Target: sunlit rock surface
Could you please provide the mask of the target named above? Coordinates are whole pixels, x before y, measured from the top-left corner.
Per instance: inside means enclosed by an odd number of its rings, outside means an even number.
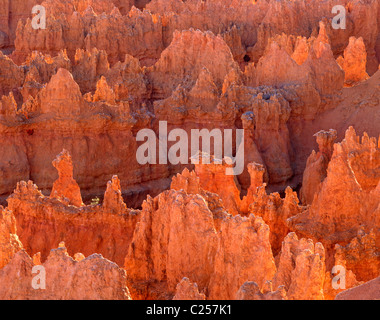
[[[337,1],[287,0],[0,0],[0,284],[0,299],[114,299],[221,300],[379,299],[380,253],[380,8],[378,0],[341,0],[347,14],[346,29],[334,29],[332,8]],[[159,162],[161,128],[164,121],[168,133],[178,129],[188,136],[187,163]],[[232,151],[227,155],[217,153],[221,144],[217,138],[210,139],[210,150],[191,150],[190,139],[193,129],[219,129],[223,132],[240,129],[245,133],[241,142],[232,137]],[[152,130],[156,160],[142,165],[136,153],[144,142],[136,138],[141,129]],[[38,3],[46,8],[46,29],[34,29],[32,9]],[[46,272],[46,289],[33,289],[34,267],[42,267]],[[243,152],[241,174],[235,176],[226,174],[233,166],[233,158]],[[167,149],[179,142],[169,138]],[[194,164],[196,154],[203,160]]]

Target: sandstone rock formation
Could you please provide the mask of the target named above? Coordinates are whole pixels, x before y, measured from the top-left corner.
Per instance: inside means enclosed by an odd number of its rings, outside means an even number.
[[[108,182],[103,204],[94,204],[84,207],[81,202],[76,205],[72,203],[74,194],[80,200],[80,191],[72,180],[72,167],[70,155],[65,151],[55,161],[61,173],[70,175],[62,176],[64,189],[60,180],[54,186],[57,191],[54,196],[46,197],[39,191],[37,186],[30,181],[27,183],[23,181],[18,184],[16,190],[8,199],[8,208],[14,213],[19,236],[25,244],[24,248],[31,255],[41,252],[42,261],[46,259],[51,249],[57,246],[60,242],[64,241],[70,254],[81,252],[87,256],[93,253],[101,253],[104,257],[121,265],[128,249],[139,213],[139,211],[127,208],[121,196],[120,183],[119,179],[115,176]],[[67,190],[77,190],[63,196],[56,196]],[[44,237],[35,237],[36,232],[44,234]]]
[[[328,131],[321,131],[315,134],[316,138],[319,148],[319,152],[317,153],[313,150],[307,161],[306,166],[303,177],[302,188],[300,192],[301,194],[301,201],[305,204],[311,204],[320,184],[325,178],[327,174],[327,168],[332,155],[333,148],[333,144],[337,134],[335,130],[331,129]]]
[[[270,281],[266,286],[264,292],[261,292],[259,286],[255,282],[249,281],[251,282],[245,282],[240,288],[236,296],[236,300],[287,300],[286,293],[283,286],[279,287],[277,291],[272,291]]]
[[[57,169],[59,177],[57,181],[54,182],[51,194],[52,198],[62,199],[69,204],[79,207],[83,205],[79,186],[73,178],[73,166],[71,157],[69,153],[64,149],[57,157],[53,162],[53,166]]]
[[[312,240],[298,239],[295,233],[289,233],[285,239],[282,248],[279,260],[278,269],[273,281],[274,287],[281,285],[285,285],[288,298],[294,300],[317,299],[323,299],[323,286],[325,274],[325,263],[324,265],[325,254],[324,249],[321,243],[314,244]]]
[[[377,280],[380,274],[380,143],[380,90],[380,8],[378,0],[325,0],[186,0],[0,0],[0,205],[0,283],[0,299],[200,299],[279,300],[314,299],[379,299]],[[43,291],[30,286],[35,266],[46,268],[47,286]],[[46,8],[46,29],[34,29],[32,7],[38,3]],[[338,4],[345,8],[345,28],[336,30],[333,7]],[[188,136],[188,147],[169,152],[168,160],[162,162],[162,153],[178,144],[180,136]],[[144,164],[137,155],[149,143],[156,158]],[[241,153],[243,170],[236,176],[226,174]],[[195,129],[207,134],[199,139],[198,151],[191,148]],[[342,270],[340,286],[336,286],[336,266]],[[142,142],[141,132],[149,133]],[[238,130],[245,133],[239,141]],[[228,144],[228,132],[234,132]]]
[[[198,288],[196,283],[191,283],[188,278],[184,277],[181,281],[177,286],[176,289],[176,293],[173,299],[174,300],[205,300],[205,295],[200,293],[199,294]]]
[[[214,272],[210,282],[209,295],[209,299],[234,299],[237,291],[243,283],[250,280],[256,282],[260,288],[264,286],[265,282],[272,279],[276,270],[274,260],[269,241],[269,228],[261,218],[257,218],[252,215],[247,218],[238,216],[234,217],[228,217],[222,221],[221,230],[215,260]],[[260,261],[260,265],[256,265],[254,261]]]
[[[367,80],[369,76],[366,71],[367,54],[366,50],[365,45],[362,38],[356,39],[353,37],[351,37],[348,45],[344,52],[344,59],[340,56],[337,61],[345,72],[345,83],[349,86],[361,81]]]
[[[207,205],[203,197],[199,195],[186,194],[183,190],[177,191],[171,190],[163,193],[153,199],[149,197],[144,204],[140,219],[136,227],[132,241],[124,265],[127,271],[132,298],[157,298],[164,294],[169,295],[174,293],[176,285],[187,275],[191,281],[197,283],[200,290],[207,288],[213,271],[217,240],[217,233],[215,229],[213,213]],[[192,253],[188,248],[192,248],[197,254]],[[170,241],[170,239],[177,239],[177,241]],[[152,292],[153,284],[156,288]]]
[[[356,236],[359,230],[369,233],[372,229],[378,230],[379,226],[377,213],[379,204],[378,189],[379,179],[378,166],[378,158],[379,146],[376,138],[370,138],[365,133],[361,140],[356,134],[354,128],[350,127],[346,132],[345,139],[340,143],[335,144],[332,156],[327,169],[327,176],[320,185],[311,205],[308,209],[296,216],[291,218],[291,225],[301,234],[321,242],[328,248],[333,249],[333,243],[346,244]],[[341,193],[341,201],[333,200]],[[378,231],[374,231],[376,235],[376,244],[378,241]],[[363,207],[362,203],[367,203]]]
[[[23,248],[22,244],[19,239],[16,233],[16,221],[11,211],[0,206],[1,221],[0,230],[1,231],[0,236],[0,269],[7,265],[12,258],[13,258],[14,254]]]
[[[104,259],[100,254],[94,254],[80,261],[75,260],[68,255],[65,248],[63,247],[57,249],[53,249],[45,262],[36,269],[31,257],[23,250],[18,252],[13,258],[8,265],[0,270],[0,277],[2,285],[0,291],[0,299],[5,300],[21,299],[26,300],[127,300],[131,300],[130,296],[126,283],[126,275],[124,270],[119,268],[116,264]],[[37,277],[35,286],[33,287],[33,277]],[[43,280],[37,276],[44,274]],[[40,281],[44,281],[43,287]],[[16,277],[17,281],[13,281]]]

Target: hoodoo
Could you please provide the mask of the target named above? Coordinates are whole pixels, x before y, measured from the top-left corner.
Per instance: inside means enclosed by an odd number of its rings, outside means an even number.
[[[185,317],[192,312],[237,312],[232,302],[221,303],[215,308],[202,308],[205,300],[303,300],[380,299],[380,2],[376,0],[71,0],[0,0],[0,300],[155,300],[144,311],[146,315]],[[179,306],[177,300],[197,300],[192,309]],[[168,306],[158,300],[171,300]]]

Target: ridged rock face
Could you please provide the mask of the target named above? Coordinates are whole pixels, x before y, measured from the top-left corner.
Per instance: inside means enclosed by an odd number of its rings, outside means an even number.
[[[203,163],[205,159],[202,154],[202,159],[199,164],[195,164],[195,170],[196,174],[199,178],[199,183],[202,188],[210,192],[218,194],[222,200],[224,205],[228,212],[234,215],[238,214],[240,211],[240,193],[235,181],[235,177],[232,175],[226,175],[226,170],[229,166],[223,161],[216,159],[211,160],[212,162],[208,164]]]
[[[366,71],[367,58],[367,54],[366,50],[365,45],[362,38],[356,39],[355,37],[351,37],[348,45],[344,52],[344,58],[340,57],[338,58],[338,62],[342,68],[345,72],[345,83],[347,86],[351,86],[354,84],[368,79],[369,77]]]
[[[269,241],[269,228],[261,218],[257,218],[252,215],[246,219],[239,216],[233,217],[229,216],[222,221],[215,262],[214,272],[210,282],[209,293],[209,299],[213,300],[218,299],[234,299],[237,292],[242,284],[248,280],[255,281],[261,288],[267,280],[271,280],[275,273],[276,269]],[[255,261],[260,261],[260,265],[255,264]]]
[[[63,199],[61,200],[66,201],[70,204],[79,207],[83,205],[79,186],[73,178],[73,165],[71,157],[69,153],[64,149],[57,157],[53,162],[53,166],[57,169],[59,177],[57,181],[54,182],[51,194],[51,198]]]
[[[73,69],[73,76],[76,81],[79,85],[83,94],[95,90],[97,81],[99,77],[107,73],[110,67],[108,62],[107,55],[105,51],[100,51],[95,48],[94,47],[91,51],[87,51],[80,49],[76,51],[74,64]]]
[[[295,233],[289,233],[283,243],[279,259],[278,268],[277,272],[273,280],[274,287],[284,285],[289,299],[296,300],[305,300],[323,299],[323,287],[325,275],[325,252],[322,244],[318,243],[314,244],[312,240],[298,239]]]
[[[347,259],[347,267],[354,272],[360,281],[368,281],[379,274],[378,243],[379,220],[377,215],[379,207],[379,146],[376,138],[370,138],[365,133],[361,140],[356,134],[352,127],[347,130],[344,141],[334,145],[334,150],[327,171],[327,176],[321,184],[309,208],[302,213],[290,219],[291,228],[303,235],[324,243],[327,250],[327,264],[329,268],[333,266],[334,244],[339,243],[344,248],[336,249],[337,253],[343,260]],[[335,200],[339,194],[341,200]],[[363,233],[369,234],[364,237]]]
[[[3,96],[0,102],[0,107],[2,118],[8,120],[14,120],[18,113],[17,110],[17,104],[14,97],[13,93],[9,93],[9,95],[7,96]]]
[[[277,42],[272,41],[268,46],[266,54],[261,58],[257,65],[256,70],[256,83],[263,85],[271,85],[278,86],[285,83],[298,82],[302,82],[307,75],[305,72],[305,68],[299,66],[289,55],[283,48],[281,48]]]
[[[25,245],[24,247],[30,255],[40,252],[42,260],[46,259],[51,248],[56,247],[61,241],[65,241],[68,251],[73,255],[77,252],[81,252],[87,256],[94,253],[99,253],[108,259],[122,265],[129,246],[138,217],[139,211],[128,209],[125,204],[121,195],[120,182],[116,175],[108,182],[103,204],[93,204],[85,207],[81,201],[79,188],[72,178],[72,165],[70,156],[65,150],[55,161],[60,173],[60,178],[54,186],[54,196],[45,197],[32,182],[20,182],[14,192],[8,199],[8,207],[15,215],[18,228],[18,234]],[[44,234],[43,238],[35,237],[36,232]],[[75,199],[79,202],[75,205]]]
[[[294,218],[293,224],[299,232],[311,235],[315,238],[328,243],[340,241],[347,241],[350,237],[354,236],[362,225],[367,232],[378,225],[378,220],[375,214],[379,204],[378,186],[379,182],[379,146],[376,138],[369,138],[366,133],[360,140],[351,126],[346,132],[345,139],[340,143],[335,144],[333,154],[327,170],[327,176],[321,185],[308,211]],[[341,201],[332,201],[338,194],[342,195]],[[363,207],[361,203],[368,203]]]
[[[379,0],[324,0],[182,0],[0,0],[0,204],[8,206],[0,209],[0,299],[221,299],[266,300],[329,299],[358,296],[373,298],[377,282],[369,282],[380,275],[380,170],[379,113],[380,9]],[[189,136],[187,163],[140,163],[136,151],[146,142],[136,138],[142,129],[150,129],[159,162],[159,139],[166,135],[161,131],[164,120],[168,130],[181,129]],[[216,138],[210,138],[210,150],[190,150],[193,129],[220,130],[224,139],[226,130],[233,131],[232,148],[221,153],[213,147],[227,146]],[[42,4],[47,10],[46,30],[35,30],[32,26],[32,6]],[[35,290],[31,286],[33,266],[42,266],[47,270],[47,290]],[[346,30],[334,29],[332,7],[339,4],[346,8]],[[243,171],[237,176],[225,175],[232,166],[231,157],[244,152]],[[336,265],[345,269],[345,288],[334,286]],[[235,139],[238,128],[244,132],[244,144]],[[168,141],[169,148],[179,141]],[[199,154],[201,163],[193,163]]]
[[[266,194],[265,184],[257,188],[251,199],[247,198],[246,201],[251,203],[249,206],[249,212],[262,217],[265,223],[269,225],[271,231],[270,236],[270,241],[273,253],[277,255],[280,250],[285,237],[290,231],[288,224],[288,219],[295,216],[301,212],[302,210],[299,205],[299,201],[296,193],[289,187],[285,191],[285,197],[283,200],[278,193]]]
[[[285,181],[291,177],[293,173],[290,163],[290,157],[292,154],[287,124],[290,114],[290,110],[288,102],[279,94],[273,94],[267,95],[259,94],[254,101],[253,110],[255,117],[255,140],[259,150],[266,165],[271,183],[277,183],[281,181]]]
[[[379,275],[380,265],[380,259],[378,253],[377,239],[378,235],[373,228],[370,233],[366,234],[362,229],[360,229],[357,236],[351,240],[349,244],[345,246],[336,245],[335,250],[335,265],[344,264],[346,268],[354,273],[357,280],[366,281],[373,279]]]
[[[28,265],[20,283],[12,285],[3,294],[5,298],[52,299],[126,299],[130,297],[125,288],[116,283],[128,283],[133,299],[155,298],[164,299],[233,299],[265,300],[292,299],[333,299],[338,292],[330,289],[331,277],[326,271],[325,251],[321,243],[314,244],[312,240],[299,239],[294,232],[287,235],[286,219],[300,211],[296,195],[288,188],[285,200],[274,194],[267,195],[263,184],[263,165],[250,164],[251,181],[250,192],[244,200],[250,199],[250,211],[260,214],[264,218],[252,216],[246,217],[228,215],[218,195],[203,190],[197,174],[186,169],[172,180],[171,190],[163,193],[155,199],[149,198],[144,205],[137,224],[131,220],[133,212],[126,208],[121,195],[119,179],[115,176],[108,182],[102,205],[78,207],[68,205],[69,199],[44,197],[33,183],[20,183],[9,201],[9,207],[16,215],[20,235],[28,251],[35,254],[32,261],[26,253],[18,252],[10,262],[11,257],[23,247],[15,235],[14,219],[10,210],[4,209],[4,228],[5,241],[2,248],[7,254],[4,265],[9,262],[0,273],[8,281],[14,271],[20,268],[19,264]],[[74,272],[74,282],[77,273],[91,280],[92,262],[99,264],[96,255],[87,258],[74,252],[84,252],[87,256],[94,252],[100,252],[119,264],[122,257],[126,255],[124,263],[128,276],[115,274],[106,277],[107,281],[115,281],[110,289],[101,293],[95,288],[104,286],[104,279],[98,276],[91,281],[91,289],[79,280],[75,288],[66,286],[66,294],[57,289],[36,293],[35,289],[23,287],[30,277],[26,272],[36,264],[49,268],[52,260],[66,268],[84,268]],[[367,235],[360,231],[347,247],[335,246],[335,264],[343,265],[348,270],[346,283],[349,288],[358,285],[355,275],[362,279],[372,278],[378,273],[378,264],[375,233]],[[48,249],[63,240],[67,241],[76,261],[67,256],[65,244],[60,243],[60,248],[47,255]],[[72,165],[69,154],[63,152],[57,159],[68,162],[68,177],[72,177]],[[275,260],[272,251],[276,249],[282,238],[282,246]],[[46,235],[42,243],[34,235],[36,231]],[[124,228],[127,222],[128,228],[115,235],[115,230]],[[85,230],[88,242],[80,242]],[[129,239],[121,239],[120,235],[129,235]],[[275,210],[269,208],[276,202]],[[59,171],[66,169],[57,165]],[[50,283],[60,281],[54,278]],[[46,224],[53,216],[54,220]],[[188,248],[195,248],[193,253]],[[259,266],[254,261],[261,261]],[[88,226],[83,229],[84,222]],[[372,267],[364,267],[363,263]]]
[[[165,97],[183,81],[183,75],[190,74],[190,80],[195,82],[204,67],[208,69],[210,75],[216,83],[217,86],[221,86],[225,77],[231,68],[239,68],[234,61],[229,48],[221,37],[216,36],[210,32],[195,31],[191,29],[187,31],[175,32],[173,36],[173,40],[168,48],[162,54],[158,62],[150,69],[150,76],[157,91],[157,95],[161,95]],[[170,78],[170,82],[165,82],[165,87],[159,88],[158,83],[162,82],[164,73],[173,74]],[[207,81],[201,78],[199,81]]]
[[[176,289],[176,293],[174,297],[173,296],[173,300],[205,300],[205,295],[201,293],[199,293],[197,284],[195,283],[191,283],[188,278],[184,277],[181,281],[177,286]]]
[[[126,275],[124,270],[119,268],[116,264],[104,259],[100,254],[94,254],[86,258],[79,261],[75,260],[67,254],[66,248],[62,247],[51,251],[46,261],[41,265],[34,265],[32,258],[24,251],[19,251],[13,258],[7,266],[0,270],[0,278],[2,285],[0,289],[0,299],[5,300],[21,299],[32,300],[126,300],[131,299],[128,288],[126,286]],[[40,276],[44,277],[44,288],[40,287],[41,283]],[[33,277],[36,283],[33,288]],[[17,277],[17,281],[13,280]]]
[[[280,286],[276,291],[272,291],[271,284],[270,282],[267,282],[262,292],[259,287],[255,282],[251,281],[246,281],[240,288],[236,295],[236,300],[287,300],[286,291],[284,290],[284,286]]]
[[[131,201],[133,206],[140,206],[148,192],[154,196],[167,188],[170,176],[181,171],[183,166],[141,166],[134,160],[137,146],[135,139],[136,132],[143,128],[151,128],[157,131],[157,120],[166,120],[170,129],[181,126],[188,132],[195,127],[215,128],[215,120],[220,128],[245,129],[245,167],[251,162],[263,164],[267,170],[263,181],[279,186],[284,191],[287,183],[291,183],[293,190],[301,181],[307,158],[312,149],[311,134],[302,134],[305,129],[304,120],[315,120],[318,127],[324,126],[324,120],[318,120],[323,111],[333,109],[343,99],[342,106],[352,101],[351,95],[342,98],[341,93],[345,74],[336,61],[337,45],[328,21],[323,20],[311,34],[301,32],[302,36],[273,34],[267,39],[257,62],[253,63],[248,51],[259,39],[251,31],[260,25],[262,30],[266,30],[267,11],[294,13],[299,10],[290,3],[288,8],[282,3],[277,8],[262,2],[254,4],[245,0],[241,7],[231,2],[228,17],[220,17],[221,21],[231,22],[232,17],[236,18],[236,26],[221,28],[207,16],[217,8],[219,16],[226,8],[226,3],[215,1],[198,6],[193,3],[165,3],[155,1],[148,4],[152,11],[141,11],[134,8],[126,15],[121,15],[131,3],[115,2],[119,9],[105,6],[103,1],[92,2],[51,0],[44,4],[57,15],[48,16],[48,28],[35,33],[29,22],[20,22],[19,35],[12,58],[22,65],[17,67],[8,57],[1,60],[1,72],[12,73],[14,77],[3,79],[4,85],[1,89],[8,95],[2,99],[0,113],[5,121],[19,133],[20,140],[13,136],[8,140],[14,146],[8,150],[2,168],[8,179],[0,183],[1,194],[10,194],[18,181],[33,179],[45,193],[55,179],[55,172],[49,169],[46,174],[41,174],[56,154],[66,147],[79,160],[77,183],[92,196],[99,195],[99,191],[113,174],[118,174],[123,188],[131,192],[140,192],[139,196]],[[190,17],[187,10],[198,12],[209,24],[210,32],[196,19]],[[238,180],[245,192],[249,186],[249,175],[246,169]],[[107,161],[98,161],[98,150],[109,145],[108,140],[118,148],[107,148],[104,153]],[[311,14],[315,22],[327,8],[326,4]],[[37,151],[46,140],[53,142],[45,145],[46,157],[40,156]],[[245,15],[237,19],[245,10],[251,14],[252,21]],[[338,118],[330,127],[342,127]],[[347,41],[347,52],[356,52]],[[362,38],[368,52],[368,40],[363,34]],[[237,48],[239,40],[247,55]],[[298,26],[292,26],[292,32],[303,30]],[[117,46],[108,39],[118,39]],[[13,163],[16,168],[9,168],[9,160]],[[279,29],[289,27],[282,23]],[[18,177],[11,177],[16,170]],[[368,112],[370,105],[362,109]],[[138,173],[130,176],[130,170]],[[142,190],[137,184],[144,184]]]
[[[212,197],[199,187],[195,188],[198,180],[185,170],[184,173],[173,181],[172,188],[181,188],[180,192],[172,190],[163,193],[155,199],[149,199],[143,206],[143,210],[135,231],[130,249],[125,261],[125,265],[128,275],[129,286],[134,298],[161,298],[165,296],[156,296],[161,288],[169,296],[174,294],[175,285],[185,276],[198,285],[200,291],[207,292],[208,299],[234,299],[236,293],[242,284],[250,279],[256,281],[262,286],[268,280],[273,279],[276,269],[269,240],[269,229],[262,219],[251,216],[245,219],[240,216],[233,217],[220,210],[212,201]],[[198,194],[185,193],[184,189],[195,191],[200,190]],[[262,261],[259,268],[253,261]],[[180,187],[180,181],[185,188]],[[189,248],[195,248],[193,253]],[[158,243],[152,239],[159,239]],[[236,247],[240,248],[237,252]]]
[[[156,286],[160,285],[163,294],[168,293],[174,293],[176,285],[186,276],[192,281],[197,283],[201,291],[208,286],[214,265],[214,259],[217,243],[217,232],[214,225],[214,217],[204,198],[199,195],[187,194],[183,191],[170,190],[163,193],[154,199],[150,198],[144,203],[140,219],[136,227],[131,245],[124,265],[127,272],[133,298],[157,298],[160,291],[156,288],[155,292],[146,292],[156,281]],[[144,287],[150,282],[152,283],[148,288]]]
[[[301,200],[303,204],[311,204],[314,198],[314,196],[318,190],[321,182],[326,178],[328,165],[331,158],[333,149],[333,145],[337,135],[336,130],[331,129],[328,131],[321,131],[315,134],[319,149],[318,154],[313,150],[307,161],[306,166],[303,177],[302,188],[300,192],[301,194]]]
[[[1,52],[0,53],[0,69],[2,73],[7,75],[7,77],[2,77],[0,81],[0,89],[1,87],[0,95],[6,95],[14,88],[21,87],[23,83],[25,75],[23,70],[19,67],[8,57]]]
[[[186,167],[181,174],[178,174],[172,178],[171,187],[171,189],[180,191],[179,190],[183,189],[186,193],[191,194],[200,194],[202,189],[201,190],[200,183],[200,179],[193,170],[191,173]]]
[[[15,39],[16,34],[16,30],[19,20],[26,20],[30,15],[33,6],[41,3],[44,0],[16,0],[12,1],[6,0],[2,0],[0,3],[1,4],[0,19],[0,30],[3,35],[2,38],[3,41],[0,44],[0,48],[6,48],[13,46]],[[11,12],[13,14],[8,14]]]
[[[305,44],[305,40],[298,39],[294,46],[294,49],[290,49],[283,43],[282,38],[271,38],[263,56],[258,62],[255,72],[256,80],[256,85],[269,85],[277,87],[290,83],[305,86],[310,82],[322,97],[330,95],[335,91],[339,90],[343,87],[344,77],[344,73],[335,60],[329,43],[326,39],[324,32],[324,24],[321,25],[320,33],[317,38],[312,37],[308,40],[309,44]]]
[[[169,174],[166,167],[139,166],[136,159],[137,141],[131,129],[135,125],[140,128],[146,125],[151,114],[136,107],[146,93],[145,82],[142,78],[142,72],[137,60],[129,56],[121,66],[122,70],[117,73],[112,69],[107,70],[107,78],[98,77],[94,80],[96,88],[92,94],[82,95],[80,88],[69,71],[59,67],[68,61],[63,53],[60,57],[52,59],[47,56],[30,56],[32,67],[28,72],[24,87],[18,95],[11,93],[0,100],[0,118],[6,123],[14,125],[26,124],[27,128],[19,134],[9,138],[0,146],[3,156],[0,165],[5,178],[0,184],[0,193],[6,193],[5,189],[14,188],[18,181],[33,179],[43,190],[50,189],[56,178],[56,172],[50,164],[55,155],[66,148],[74,157],[81,160],[84,153],[93,153],[93,157],[87,159],[91,162],[98,162],[96,166],[79,160],[76,179],[84,190],[87,184],[92,190],[89,197],[99,196],[103,187],[114,173],[119,175],[124,187],[135,188],[138,183],[144,181],[167,179]],[[110,167],[108,161],[103,161],[97,156],[102,149],[102,154],[113,159],[114,167]],[[44,145],[44,154],[35,154],[34,149]],[[133,176],[129,175],[132,166],[141,172]],[[147,186],[146,190],[138,188],[144,198],[146,191],[154,189]],[[142,199],[132,199],[136,206],[141,205]],[[6,127],[2,127],[2,137],[8,136]],[[104,125],[109,128],[114,126],[114,130],[103,132]],[[114,148],[107,142],[113,141],[119,148]],[[24,104],[18,103],[20,98],[26,99]],[[162,191],[165,187],[158,187],[155,193]],[[79,66],[73,66],[74,74]],[[27,160],[30,151],[31,161]],[[53,73],[54,67],[59,70]],[[136,101],[128,101],[136,97]],[[21,136],[25,136],[26,140],[22,140]],[[133,91],[137,86],[139,91]],[[133,90],[129,95],[128,89]]]
[[[128,53],[138,57],[147,64],[151,64],[159,58],[159,53],[163,50],[162,39],[162,26],[161,17],[158,22],[150,12],[142,12],[134,7],[128,15],[122,16],[119,10],[109,5],[109,1],[91,1],[94,5],[88,2],[80,1],[74,6],[74,1],[59,0],[45,1],[46,8],[52,13],[47,20],[47,28],[36,34],[32,27],[30,18],[25,22],[20,21],[17,27],[15,45],[16,49],[13,56],[16,61],[22,62],[30,51],[37,50],[54,55],[61,50],[66,49],[70,58],[74,58],[76,49],[89,49],[96,48],[100,50],[106,50],[112,63],[119,61]],[[133,38],[143,36],[146,40],[137,45]],[[111,39],[115,39],[120,33],[124,36],[119,38],[119,43],[116,47]],[[136,21],[145,20],[142,24]]]
[[[61,49],[65,46],[74,51],[75,45],[69,43],[69,36],[75,36],[76,47],[84,49],[88,45],[108,50],[108,53],[116,57],[121,52],[130,50],[147,61],[157,60],[161,51],[171,43],[174,30],[185,30],[191,28],[220,33],[231,48],[235,59],[244,66],[245,48],[249,49],[249,58],[256,62],[263,53],[269,38],[283,33],[289,35],[309,36],[317,32],[319,21],[324,20],[328,26],[325,31],[330,41],[335,55],[342,53],[347,44],[350,33],[356,37],[363,37],[369,56],[368,66],[373,74],[376,70],[377,11],[378,3],[374,0],[364,3],[353,1],[345,1],[341,4],[350,8],[347,21],[349,33],[333,30],[330,23],[334,15],[330,10],[336,3],[328,1],[318,5],[314,2],[296,1],[289,3],[285,1],[259,1],[254,3],[250,1],[209,1],[199,6],[198,1],[182,2],[163,0],[158,1],[140,0],[136,1],[122,0],[113,0],[111,5],[108,1],[66,1],[60,0],[44,1],[44,5],[56,17],[48,22],[51,26],[50,31],[56,30],[53,38],[44,33],[36,39],[29,24],[24,22],[30,15],[31,8],[38,0],[22,2],[16,1],[10,6],[5,2],[4,18],[0,27],[10,45],[14,40],[18,18],[22,18],[22,25],[18,28],[16,42],[16,56],[23,56],[24,52],[30,50],[39,50],[51,53]],[[86,36],[87,30],[92,29],[101,34],[107,29],[115,35],[122,32],[127,39],[112,47],[111,42],[98,35]],[[141,44],[127,48],[127,44],[132,40],[127,27],[116,26],[120,20],[127,26],[135,30],[134,36],[144,36],[145,47]],[[145,5],[151,12],[142,12],[134,8],[129,12],[133,5],[141,10]],[[10,22],[6,12],[11,9],[14,14]],[[136,17],[140,17],[138,22],[132,20]]]
[[[14,216],[11,211],[0,206],[0,269],[7,265],[13,257],[15,253],[22,249],[22,244],[19,239],[16,233],[16,221]]]
[[[81,112],[81,106],[83,109],[83,99],[78,84],[74,80],[70,72],[65,69],[59,69],[56,75],[52,77],[48,85],[39,93],[39,100],[41,109],[41,113],[55,113],[59,117],[73,117],[78,116]]]

